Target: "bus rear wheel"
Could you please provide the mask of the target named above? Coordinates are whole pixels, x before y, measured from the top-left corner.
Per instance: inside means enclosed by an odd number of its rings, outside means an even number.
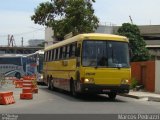
[[[20,79],[21,77],[21,75],[18,71],[15,75],[16,78]]]
[[[50,80],[50,86],[52,91],[55,91],[56,89],[54,85],[53,78]]]
[[[49,81],[48,81],[47,85],[49,90],[51,90],[51,87]]]
[[[53,80],[53,78],[51,76],[48,80],[48,88],[49,90],[53,90],[54,92],[55,88],[52,82]]]
[[[49,90],[51,90],[51,81],[48,77],[47,85]]]
[[[115,100],[117,93],[115,92],[110,92],[112,93],[108,93],[109,99],[114,100]]]

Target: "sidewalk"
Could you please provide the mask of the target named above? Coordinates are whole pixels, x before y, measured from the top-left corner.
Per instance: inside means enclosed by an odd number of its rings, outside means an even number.
[[[160,102],[160,94],[153,93],[149,92],[135,91],[132,91],[132,90],[127,94],[119,94],[122,96],[129,97],[137,99],[147,98],[149,102],[150,101],[153,101]]]

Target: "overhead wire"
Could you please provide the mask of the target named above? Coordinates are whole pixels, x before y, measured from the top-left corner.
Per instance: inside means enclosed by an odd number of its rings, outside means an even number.
[[[38,29],[31,31],[20,33],[13,34],[15,38],[15,36],[20,36],[33,33],[41,30],[44,30],[44,28],[39,28],[41,29]],[[4,37],[8,36],[8,34],[6,35],[0,35],[0,37]]]

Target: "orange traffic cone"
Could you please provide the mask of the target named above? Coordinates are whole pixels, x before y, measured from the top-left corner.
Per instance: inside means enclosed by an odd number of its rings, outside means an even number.
[[[26,87],[22,89],[22,93],[32,93],[32,88],[28,87]]]
[[[0,104],[4,105],[16,103],[15,102],[13,95],[13,92],[9,92],[11,91],[7,92],[1,92],[0,95]]]
[[[28,100],[33,99],[33,94],[31,93],[21,93],[20,95],[20,99],[27,99]]]

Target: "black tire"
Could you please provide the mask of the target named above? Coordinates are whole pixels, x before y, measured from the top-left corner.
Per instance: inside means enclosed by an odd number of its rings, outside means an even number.
[[[75,83],[72,79],[70,84],[71,86],[70,85],[71,89],[71,95],[75,97],[79,96],[78,95],[78,94],[75,89]]]
[[[49,78],[48,79],[47,85],[49,90],[51,90],[51,82]]]
[[[15,75],[16,78],[20,79],[21,77],[21,75],[18,71]]]
[[[115,92],[110,92],[112,93],[108,93],[109,99],[114,100],[115,100],[117,93]]]
[[[56,90],[55,89],[54,85],[52,81],[53,81],[53,78],[51,78],[50,81],[50,86],[52,91]]]

